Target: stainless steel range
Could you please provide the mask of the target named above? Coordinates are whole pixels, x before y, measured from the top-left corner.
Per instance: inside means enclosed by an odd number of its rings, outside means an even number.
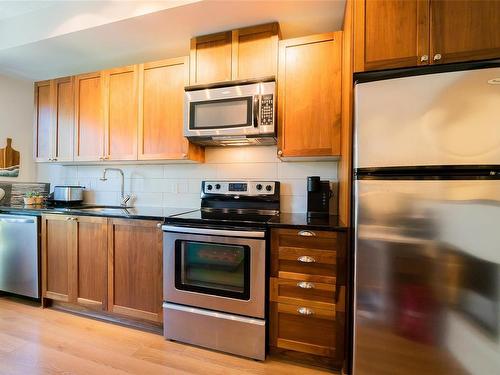
[[[265,360],[266,348],[266,284],[267,240],[266,223],[279,213],[279,182],[269,181],[203,181],[202,186],[202,201],[200,210],[168,218],[164,226],[164,333],[166,338],[261,360]]]

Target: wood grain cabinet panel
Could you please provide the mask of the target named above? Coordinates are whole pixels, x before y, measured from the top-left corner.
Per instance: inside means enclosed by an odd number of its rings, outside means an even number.
[[[431,0],[431,21],[430,28],[431,32],[430,45],[432,63],[447,63],[495,58],[500,56],[500,34],[499,30],[500,10],[500,0],[483,0],[479,1],[469,0]]]
[[[227,31],[209,35],[197,37],[191,39],[190,63],[190,84],[201,84],[231,80],[232,50],[232,35],[231,31]]]
[[[104,101],[103,105],[105,134],[105,159],[114,160],[137,160],[138,124],[138,65],[109,70],[103,72],[104,93],[103,97]]]
[[[71,266],[73,259],[72,245],[73,246],[71,225],[66,216],[56,215],[44,215],[42,218],[42,297],[65,302],[69,302],[74,296],[74,289],[71,280],[71,274],[74,270]]]
[[[139,67],[140,81],[140,91],[141,95],[140,104],[139,149],[139,160],[182,159],[197,161],[204,161],[204,149],[188,142],[183,133],[183,122],[184,88],[188,83],[188,57],[183,57],[144,64]]]
[[[73,160],[73,155],[74,139],[73,135],[74,127],[74,92],[73,77],[66,77],[53,80],[54,91],[54,106],[55,112],[53,116],[55,133],[55,154],[54,161],[65,162]]]
[[[103,160],[104,156],[104,130],[102,106],[102,78],[100,72],[75,76],[75,153],[74,157],[75,161],[96,161]]]
[[[76,289],[77,293],[75,302],[97,310],[102,310],[106,309],[107,284],[107,219],[102,217],[77,217],[76,221],[72,221],[74,236],[74,258],[76,261],[76,274],[73,281],[77,285]]]
[[[136,318],[158,322],[162,322],[162,232],[157,222],[119,219],[112,219],[108,228],[108,293],[109,297],[108,308],[111,312]]]
[[[283,157],[338,157],[340,153],[341,89],[341,73],[342,32],[335,32],[281,41],[279,57],[279,87],[278,98],[279,112],[278,116],[279,126],[278,143],[279,147],[278,154]]]
[[[355,71],[361,71],[415,66],[429,63],[429,50],[428,46],[429,30],[428,26],[429,14],[429,0],[361,0],[355,2]]]
[[[35,82],[35,108],[34,119],[35,141],[35,160],[38,162],[46,162],[53,157],[53,144],[52,107],[52,97],[51,81]]]
[[[277,75],[278,52],[279,34],[279,23],[272,23],[263,25],[248,27],[232,31],[232,80],[249,79]]]

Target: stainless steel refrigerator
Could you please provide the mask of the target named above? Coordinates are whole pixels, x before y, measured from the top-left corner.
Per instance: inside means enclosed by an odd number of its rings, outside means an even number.
[[[354,303],[353,375],[459,375],[463,374],[500,375],[500,62],[455,65],[359,75],[355,88],[354,183]]]

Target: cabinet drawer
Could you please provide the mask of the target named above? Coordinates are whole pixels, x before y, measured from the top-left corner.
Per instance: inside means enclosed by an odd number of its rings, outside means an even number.
[[[275,340],[270,344],[277,348],[297,351],[322,356],[331,357],[335,357],[335,346],[336,338],[335,327],[336,327],[334,311],[309,307],[301,305],[291,304],[286,304],[273,302],[271,305],[271,317],[272,315],[271,328],[272,332],[271,336]]]
[[[321,283],[305,281],[275,278],[271,278],[270,289],[270,295],[271,301],[283,303],[296,304],[307,303],[309,307],[331,310],[335,311],[336,286],[332,284]]]
[[[292,247],[279,247],[277,256],[276,265],[277,271],[272,275],[277,277],[305,281],[311,281],[334,284],[336,280],[336,251]]]
[[[339,235],[337,232],[291,229],[276,229],[272,231],[273,244],[277,246],[320,249],[327,250],[336,250],[338,246],[338,239]]]

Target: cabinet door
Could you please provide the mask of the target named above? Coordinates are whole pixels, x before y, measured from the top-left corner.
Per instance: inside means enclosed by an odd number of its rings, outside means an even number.
[[[277,74],[278,46],[279,23],[268,24],[233,30],[232,35],[232,79],[236,80],[243,79],[250,79],[269,76],[273,76]]]
[[[141,97],[140,101],[139,142],[139,160],[186,159],[202,161],[204,154],[200,147],[189,144],[183,133],[183,111],[184,87],[188,82],[188,57],[183,57],[144,64],[139,67]]]
[[[104,95],[104,101],[103,106],[104,114],[105,136],[105,159],[114,160],[137,160],[138,107],[138,76],[137,65],[109,70],[103,73]]]
[[[71,219],[73,234],[73,259],[76,263],[73,268],[77,271],[72,275],[73,281],[77,286],[76,291],[76,302],[89,308],[100,310],[106,310],[107,282],[107,219],[102,217],[88,217],[80,216]]]
[[[429,0],[363,0],[355,2],[355,72],[362,71],[416,66],[429,63],[429,39]]]
[[[56,215],[44,215],[42,218],[42,290],[43,298],[66,302],[73,300],[76,293],[75,284],[72,280],[72,276],[76,270],[71,266],[74,264],[72,248],[73,246],[73,236],[72,223],[68,216]]]
[[[279,129],[278,140],[279,148],[278,155],[286,157],[328,157],[340,155],[341,85],[341,62],[342,32],[335,32],[281,41],[280,46],[279,67],[279,91],[278,95],[279,111]]]
[[[108,307],[109,311],[119,314],[141,319],[158,322],[162,322],[162,231],[156,226],[160,223],[153,221],[148,221],[117,219],[111,219],[108,228]]]
[[[500,33],[498,27],[500,19],[500,1],[496,0],[490,1],[484,0],[480,1],[468,0],[431,0],[431,55],[432,63],[448,63],[462,61],[486,59],[500,57]]]
[[[104,156],[104,132],[102,108],[102,83],[101,74],[99,72],[81,75],[75,77],[75,155],[75,161],[94,161],[103,160]]]
[[[191,66],[190,71],[190,85],[225,81],[231,79],[231,61],[232,51],[231,49],[232,35],[231,31],[192,38],[191,41],[190,62]]]
[[[34,108],[35,106],[34,119],[35,145],[35,160],[38,162],[44,162],[51,161],[53,157],[53,140],[54,136],[52,126],[52,91],[50,81],[44,81],[42,82],[36,82],[34,87],[35,89],[35,99]]]
[[[55,156],[54,161],[73,161],[73,153],[74,139],[73,135],[74,127],[74,98],[73,79],[69,77],[53,80],[54,91],[54,104],[53,102],[54,113],[53,117],[55,133]]]

